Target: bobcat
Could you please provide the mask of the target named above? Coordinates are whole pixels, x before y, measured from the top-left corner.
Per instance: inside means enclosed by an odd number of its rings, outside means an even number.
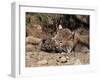
[[[75,48],[77,48],[77,50],[77,51],[81,51],[82,50],[78,50],[79,49],[83,49],[84,46],[88,48],[89,50],[89,31],[83,28],[80,28],[72,32],[70,29],[66,28],[63,29],[60,24],[59,28],[60,27],[57,31],[56,35],[54,37],[50,38],[46,38],[45,40],[45,37],[42,41],[41,45],[41,49],[42,51],[51,52],[62,53],[60,52],[72,53],[70,52],[75,51]],[[84,51],[86,49],[85,47]],[[80,44],[80,48],[79,46]]]
[[[68,53],[70,53],[74,45],[74,44],[73,40],[74,42],[73,34],[70,30],[66,28],[67,29],[58,29],[57,33],[54,38],[51,39],[55,40],[55,43],[56,47],[57,47],[60,48],[58,47],[62,48],[62,51]]]
[[[89,34],[87,30],[86,29],[86,32],[84,28],[81,28],[73,32],[70,30],[66,28],[64,29],[58,29],[57,33],[54,38],[51,38],[55,41],[55,45],[58,47],[62,48],[62,52],[63,51],[67,53],[69,53],[74,50],[77,45],[77,44],[81,44],[84,45],[89,48]]]

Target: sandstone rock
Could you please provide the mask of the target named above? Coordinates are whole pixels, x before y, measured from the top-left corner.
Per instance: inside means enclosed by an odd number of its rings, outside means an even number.
[[[34,53],[31,52],[27,52],[26,55],[30,55]]]
[[[56,65],[56,60],[52,59],[48,61],[48,64],[51,65]]]
[[[28,52],[33,50],[34,48],[34,46],[30,44],[27,44],[26,47],[26,51]]]
[[[40,30],[43,28],[39,25],[37,25],[37,29]]]
[[[74,65],[78,65],[82,64],[80,60],[78,59],[76,59],[74,63]]]
[[[30,54],[31,56],[32,52],[27,52],[26,55],[26,59],[30,59]]]
[[[29,43],[34,44],[35,45],[40,43],[41,39],[33,37],[34,36],[29,36],[26,38],[26,42]]]
[[[72,57],[74,58],[69,59],[71,60],[67,60],[68,62],[64,64],[69,65],[73,65],[76,59],[77,58]]]
[[[38,61],[37,64],[40,65],[44,65],[48,63],[48,61],[46,60],[40,60],[42,61]]]
[[[66,56],[66,59],[69,60],[69,58],[70,57]]]

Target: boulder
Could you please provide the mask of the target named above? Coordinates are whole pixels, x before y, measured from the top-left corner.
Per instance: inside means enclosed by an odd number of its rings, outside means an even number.
[[[40,60],[42,61],[38,61],[37,64],[40,65],[44,65],[48,63],[48,61],[46,60]]]
[[[26,38],[26,43],[30,43],[36,45],[40,43],[41,39],[33,37],[34,36],[29,36],[27,37]]]
[[[26,51],[29,52],[33,50],[34,48],[35,47],[31,44],[27,44],[26,47]]]

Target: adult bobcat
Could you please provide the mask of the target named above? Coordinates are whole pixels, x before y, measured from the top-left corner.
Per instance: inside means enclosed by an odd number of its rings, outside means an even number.
[[[70,32],[72,31],[66,28],[64,29],[58,29],[57,33],[53,39],[54,41],[55,39],[55,44],[57,47],[61,47],[63,50],[62,51],[69,53],[73,50],[74,50],[74,48],[78,45],[76,44],[80,44],[84,45],[89,48],[89,33],[88,32],[90,31],[88,31],[83,28],[81,28],[73,32]]]
[[[65,29],[58,29],[57,33],[53,39],[54,41],[55,39],[55,43],[56,47],[59,47],[63,49],[62,51],[69,53],[70,53],[74,46],[74,38],[72,37],[74,37],[72,32],[68,29],[67,28]]]

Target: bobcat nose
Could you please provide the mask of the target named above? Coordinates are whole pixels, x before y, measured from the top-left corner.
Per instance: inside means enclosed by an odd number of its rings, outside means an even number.
[[[72,51],[72,48],[68,46],[64,46],[63,49],[64,52],[69,53]]]

